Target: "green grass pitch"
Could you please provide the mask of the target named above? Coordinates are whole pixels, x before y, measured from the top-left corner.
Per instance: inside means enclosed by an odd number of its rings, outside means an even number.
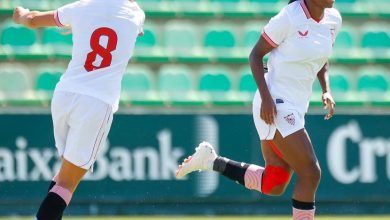
[[[207,219],[218,220],[278,220],[291,220],[291,216],[142,216],[120,217],[112,217],[107,216],[103,217],[64,217],[63,220],[203,220]],[[322,216],[316,217],[316,220],[390,220],[390,216],[368,216],[358,215],[356,216]],[[0,220],[30,220],[34,218],[26,218],[8,217],[6,218],[0,218]]]

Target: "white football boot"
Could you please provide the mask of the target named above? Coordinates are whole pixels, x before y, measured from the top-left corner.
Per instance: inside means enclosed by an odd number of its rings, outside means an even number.
[[[182,164],[181,164],[176,172],[176,178],[182,178],[188,174],[194,171],[210,171],[214,168],[213,167],[214,160],[218,157],[214,149],[210,143],[206,142],[201,142],[199,146],[195,148],[195,153],[184,160]]]

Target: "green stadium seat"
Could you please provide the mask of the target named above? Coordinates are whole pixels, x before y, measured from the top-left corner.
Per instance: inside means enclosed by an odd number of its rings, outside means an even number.
[[[48,105],[53,95],[54,90],[61,77],[65,70],[65,68],[51,67],[50,67],[44,66],[46,67],[42,67],[37,71],[37,75],[35,79],[35,85],[34,87],[36,96],[43,102],[44,102]]]
[[[177,93],[182,93],[189,92],[193,90],[193,87],[192,72],[188,67],[180,65],[168,65],[161,67],[161,68],[159,72],[158,83],[158,88],[160,92]]]
[[[62,30],[58,28],[44,28],[42,34],[42,44],[44,45],[50,50],[55,53],[67,54],[70,55],[72,51],[72,36],[71,34],[65,35],[62,33],[66,30]]]
[[[352,25],[344,24],[338,35],[335,42],[334,47],[337,50],[342,50],[354,48],[357,46],[357,39],[356,39],[358,36],[357,32],[353,26]]]
[[[155,46],[158,45],[158,41],[157,30],[156,26],[152,23],[148,22],[150,23],[146,23],[144,27],[144,36],[141,36],[137,38],[136,47],[141,47],[150,48]]]
[[[235,34],[234,26],[229,24],[221,23],[216,23],[206,26],[204,37],[204,46],[207,47],[211,48],[220,49],[232,48],[236,46],[237,42]]]
[[[130,64],[123,77],[122,82],[122,91],[126,92],[127,93],[142,93],[147,92],[153,90],[153,87],[152,72],[148,67],[139,65],[139,66],[134,65]]]
[[[122,82],[122,87],[121,102],[124,103],[134,105],[134,104],[147,105],[161,105],[162,103],[159,96],[155,91],[155,87],[154,78],[152,70],[148,67],[143,65],[138,65],[130,64],[123,77]]]
[[[352,70],[349,69],[344,67],[334,66],[330,66],[329,73],[329,81],[333,97],[336,101],[341,101],[350,100],[355,98],[354,90],[351,85],[353,84]],[[313,84],[313,99],[317,101],[321,99],[322,89],[319,82],[317,78],[316,78]]]
[[[23,92],[27,91],[31,89],[30,83],[29,74],[25,72],[25,70],[15,67],[1,67],[0,72],[0,90],[5,93],[16,93]]]
[[[206,66],[207,67],[203,67],[200,73],[199,83],[198,90],[202,92],[205,92],[213,96],[213,99],[218,98],[218,96],[225,96],[227,92],[231,91],[232,89],[232,80],[230,74],[230,73],[226,68],[222,67]]]
[[[350,73],[348,69],[344,68],[331,68],[330,71],[329,80],[332,92],[337,93],[344,93],[349,92],[352,90],[351,85],[352,78]]]
[[[23,27],[24,26],[14,24],[10,22],[6,22],[2,28],[1,33],[1,44],[5,46],[10,46],[14,53],[27,53],[32,52],[32,47],[37,44],[37,34],[35,30],[30,29]]]
[[[191,69],[186,66],[182,65],[166,65],[161,67],[160,72],[159,70],[158,85],[159,93],[166,104],[171,105],[198,105],[204,102],[199,98],[197,94],[194,90],[193,73]]]
[[[16,0],[14,1],[13,2],[12,0],[14,8],[16,6],[20,6],[20,5],[26,8],[29,8],[30,10],[34,9],[43,10],[48,10],[50,7],[50,2],[47,0]]]
[[[390,47],[390,26],[386,23],[382,24],[382,25],[378,23],[370,23],[363,27],[363,32],[362,36],[361,45],[362,48],[379,49],[389,49]]]
[[[251,3],[262,4],[274,4],[279,2],[279,0],[249,0],[247,1]]]
[[[65,69],[53,68],[44,67],[38,71],[37,76],[35,80],[35,90],[37,91],[50,93],[54,92],[54,90],[62,75],[65,71]]]
[[[52,1],[51,2],[51,7],[54,8],[58,8],[64,5],[69,4],[75,2],[75,0],[54,0]]]
[[[138,2],[139,6],[145,10],[156,11],[161,11],[166,10],[165,5],[164,3],[167,1],[161,0],[143,0]]]
[[[8,25],[4,26],[2,31],[1,38],[1,42],[3,45],[22,46],[31,46],[37,42],[37,36],[36,31],[26,28],[22,26],[10,24],[6,24]]]
[[[249,22],[251,23],[247,23],[244,27],[244,35],[242,43],[242,45],[244,48],[251,49],[253,48],[259,39],[262,32],[262,30],[264,26],[264,24],[259,22]]]
[[[139,56],[144,56],[148,57],[149,56],[166,56],[165,51],[161,51],[162,42],[159,25],[155,24],[152,22],[146,22],[144,28],[144,35],[142,36],[138,36],[136,42],[135,51],[134,55],[135,54]]]
[[[16,100],[31,98],[32,95],[30,75],[27,69],[18,66],[12,65],[13,66],[5,65],[0,66],[0,92],[4,94],[7,100],[11,100],[18,99]]]
[[[165,48],[174,52],[174,53],[185,54],[189,54],[193,53],[195,48],[199,47],[199,38],[197,29],[195,25],[189,22],[183,21],[171,21],[166,23],[164,31],[164,44]]]
[[[230,71],[223,67],[215,67],[212,66],[208,67],[204,67],[201,71],[201,73],[199,81],[199,91],[202,91],[214,93],[221,93],[228,92],[232,90],[232,80],[230,75]]]
[[[237,89],[242,92],[254,93],[257,89],[257,86],[255,81],[253,77],[251,69],[249,67],[245,67],[240,70],[239,88]]]
[[[239,4],[243,1],[239,0],[209,0],[209,1],[213,6],[214,8],[217,4],[221,9],[234,10],[234,8],[237,8],[238,4]]]
[[[354,3],[357,1],[355,0],[337,0],[337,3],[344,3],[342,4],[347,3]]]
[[[232,75],[230,71],[226,67],[214,66],[204,66],[200,71],[200,76],[199,80],[198,89],[200,93],[203,97],[211,102],[216,105],[229,105],[233,103],[238,103],[240,104],[247,103],[248,98],[245,99],[238,93],[233,89],[233,84]]]
[[[186,1],[180,0],[171,0],[171,4],[177,11],[181,12],[192,11],[190,12],[204,10],[205,6],[205,1],[201,0],[184,0]]]
[[[367,67],[360,70],[359,71],[359,76],[357,82],[357,89],[359,92],[372,93],[376,94],[377,95],[381,94],[381,93],[389,91],[389,72],[387,69],[379,67]]]
[[[246,66],[239,70],[240,76],[239,74],[238,89],[238,94],[240,99],[245,102],[250,103],[252,102],[255,91],[256,93],[257,87],[257,86],[253,77],[252,74],[250,67]]]

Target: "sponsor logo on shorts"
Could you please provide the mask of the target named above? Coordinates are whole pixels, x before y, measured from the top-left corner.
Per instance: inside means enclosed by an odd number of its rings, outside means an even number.
[[[290,114],[284,117],[285,120],[291,125],[295,125],[295,117],[293,113]]]

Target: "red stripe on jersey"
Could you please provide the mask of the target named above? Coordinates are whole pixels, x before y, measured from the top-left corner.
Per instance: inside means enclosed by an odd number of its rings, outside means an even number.
[[[267,32],[263,32],[262,35],[265,40],[273,47],[275,48],[278,47],[278,44],[275,43],[266,33]]]
[[[302,0],[300,3],[301,6],[307,18],[310,19],[311,17],[311,15],[306,5],[305,0]]]
[[[58,10],[57,9],[54,13],[54,18],[55,22],[58,27],[64,27],[64,25],[60,22],[58,14]]]
[[[311,15],[309,10],[306,4],[306,1],[305,0],[301,0],[300,4],[308,20],[309,19],[311,18],[318,23],[323,19],[316,20],[318,19],[314,19]]]

